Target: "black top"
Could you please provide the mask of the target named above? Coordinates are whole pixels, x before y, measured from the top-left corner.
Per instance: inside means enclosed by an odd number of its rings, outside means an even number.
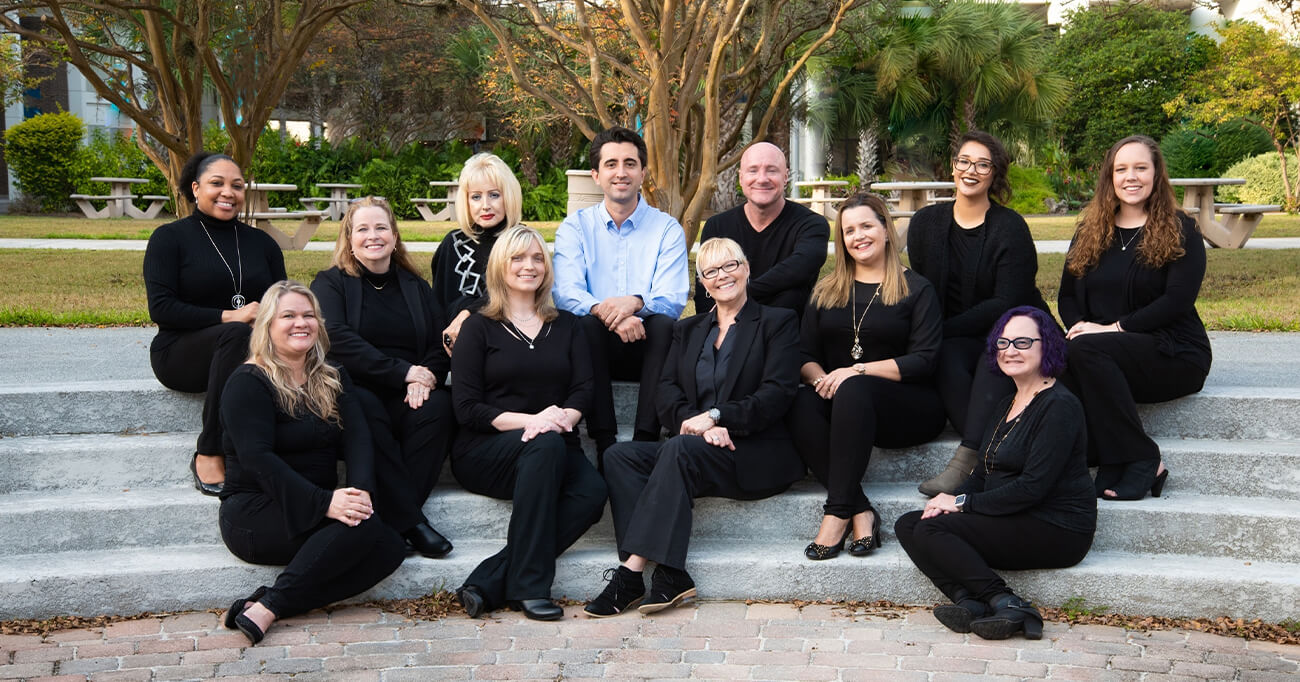
[[[792,311],[761,305],[751,300],[742,307],[724,342],[724,348],[735,339],[733,349],[713,400],[705,401],[698,383],[695,359],[712,349],[707,344],[711,329],[716,328],[716,313],[711,312],[675,322],[670,350],[655,394],[659,419],[673,433],[678,433],[682,422],[715,406],[721,414],[718,425],[726,427],[736,447],[738,485],[744,490],[767,491],[789,484],[805,476],[805,468],[795,452],[784,418],[794,399],[799,384],[798,320]]]
[[[452,450],[453,456],[461,456],[498,432],[491,422],[504,412],[536,413],[551,405],[574,409],[585,414],[589,411],[593,393],[590,355],[576,317],[561,310],[556,319],[544,325],[535,339],[533,350],[500,321],[473,314],[462,325],[451,364],[454,379],[453,402],[457,419],[461,425]],[[571,447],[580,447],[576,430],[562,435]]]
[[[896,360],[903,382],[928,381],[935,369],[942,333],[939,301],[932,285],[924,278],[909,269],[904,274],[909,288],[909,295],[895,306],[885,306],[879,299],[872,303],[861,323],[859,340],[864,352],[860,359],[854,360],[850,353],[854,340],[854,325],[862,316],[878,287],[874,284],[854,283],[856,302],[852,296],[848,305],[831,309],[819,309],[810,302],[802,320],[800,345],[803,363],[818,362],[827,372],[857,363],[891,359]]]
[[[232,373],[222,395],[221,412],[225,445],[225,481],[221,495],[223,500],[240,493],[260,493],[266,495],[281,507],[289,537],[309,531],[324,519],[334,491],[338,487],[337,461],[346,462],[348,485],[374,493],[374,460],[370,434],[362,409],[351,392],[352,384],[345,369],[340,371],[344,391],[338,397],[339,422],[327,422],[304,408],[297,414],[286,413],[277,402],[274,388],[263,370],[251,364],[243,364]]]
[[[800,204],[786,200],[783,210],[773,222],[760,232],[753,229],[744,212],[744,204],[709,218],[701,231],[699,244],[714,236],[734,239],[742,248],[750,264],[749,298],[769,306],[778,295],[792,290],[799,292],[797,314],[801,313],[817,280],[828,253],[829,227],[826,219]],[[694,296],[696,312],[707,312],[714,303],[705,296],[706,291],[697,277]]]
[[[943,301],[943,336],[984,338],[1001,315],[1015,306],[1030,305],[1049,311],[1036,285],[1038,261],[1036,249],[1026,223],[1018,213],[995,202],[991,202],[970,257],[963,259],[960,286],[961,300],[956,309],[947,299]],[[909,222],[907,240],[910,267],[932,283],[938,292],[949,292],[950,286],[951,230],[961,230],[953,218],[953,203],[945,202],[920,209]]]
[[[143,262],[143,271],[150,317],[160,327],[150,349],[157,352],[167,347],[182,333],[221,324],[221,312],[233,309],[231,301],[242,273],[242,294],[247,302],[259,301],[270,285],[287,277],[281,249],[267,233],[237,221],[220,221],[196,210],[191,216],[159,227],[150,236]],[[204,234],[204,225],[211,238]]]
[[[1205,274],[1206,262],[1204,242],[1194,219],[1180,214],[1184,255],[1158,269],[1145,265],[1135,253],[1146,232],[1139,233],[1125,251],[1116,239],[1100,257],[1097,266],[1078,279],[1063,268],[1058,305],[1061,319],[1067,328],[1082,320],[1106,325],[1118,321],[1126,333],[1150,333],[1156,338],[1157,348],[1166,355],[1183,358],[1208,373],[1212,358],[1208,336],[1194,305]]]
[[[506,219],[483,231],[476,242],[458,228],[444,236],[431,260],[432,287],[437,305],[444,312],[448,323],[463,310],[476,311],[485,303],[485,270],[490,252],[498,237],[505,227]]]
[[[714,348],[720,332],[715,315],[710,329],[701,348],[696,365],[696,382],[699,394],[697,403],[707,409],[712,408],[717,401],[718,392],[726,375],[735,345],[736,334],[728,333],[719,347]]]
[[[980,457],[972,474],[955,494],[967,494],[965,512],[996,516],[1024,513],[1067,530],[1090,534],[1095,531],[1097,510],[1095,489],[1087,465],[1085,420],[1082,404],[1060,381],[1035,396],[1017,419],[1007,422],[1001,421],[1015,395],[1003,399],[994,413],[1000,416],[986,428],[981,445]]]
[[[978,259],[979,250],[982,245],[984,227],[982,223],[975,227],[968,229],[961,228],[954,220],[949,229],[949,249],[947,285],[943,293],[943,308],[945,319],[953,317],[963,312],[966,287],[965,276],[967,264]]]
[[[402,268],[392,266],[384,279],[364,271],[362,277],[353,277],[334,267],[318,272],[311,286],[320,303],[330,343],[329,358],[343,365],[361,386],[403,389],[407,372],[414,363],[426,366],[438,377],[439,386],[443,386],[450,363],[439,340],[445,321],[433,300],[432,292],[422,278]],[[376,291],[373,285],[363,281],[367,276],[384,288]]]

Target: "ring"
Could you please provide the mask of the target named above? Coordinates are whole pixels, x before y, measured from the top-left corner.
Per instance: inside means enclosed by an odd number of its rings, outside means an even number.
[[[443,334],[443,340],[444,344],[449,345],[451,345],[452,341],[452,338],[450,334]]]

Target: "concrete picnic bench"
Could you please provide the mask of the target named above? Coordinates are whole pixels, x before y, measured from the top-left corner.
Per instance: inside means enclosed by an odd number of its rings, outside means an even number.
[[[322,219],[328,214],[324,211],[305,211],[291,212],[284,209],[272,209],[269,205],[268,193],[274,191],[294,191],[298,188],[294,184],[248,183],[246,187],[246,195],[244,220],[271,235],[283,250],[303,250],[318,228]],[[300,221],[292,236],[276,226],[272,220],[296,220]]]
[[[157,216],[170,197],[163,195],[144,195],[140,197],[151,203],[143,210],[134,205],[134,201],[138,196],[131,192],[131,185],[149,183],[147,179],[136,178],[92,177],[91,181],[107,183],[111,188],[108,195],[71,194],[70,198],[74,201],[88,219],[95,219],[128,217],[140,219],[151,219]],[[91,201],[106,201],[104,208],[96,208]]]
[[[902,181],[898,182],[877,182],[870,185],[871,190],[884,193],[898,192],[897,206],[890,211],[899,238],[905,245],[910,219],[920,208],[951,199],[939,196],[937,192],[955,190],[955,183],[948,181]]]
[[[337,183],[318,183],[316,187],[330,192],[330,197],[311,197],[299,198],[301,202],[307,210],[312,211],[320,210],[319,207],[322,203],[326,206],[325,210],[330,220],[336,221],[341,219],[348,204],[351,200],[348,195],[348,190],[360,189],[364,186],[359,184]]]
[[[430,186],[434,188],[446,188],[446,198],[426,198],[420,197],[408,199],[410,203],[414,205],[424,220],[429,222],[455,220],[455,199],[458,185],[457,181],[430,181]],[[443,205],[440,209],[435,212],[432,205]]]
[[[1214,203],[1216,186],[1225,185],[1245,185],[1247,180],[1239,178],[1170,178],[1170,184],[1184,188],[1183,210],[1196,218],[1205,241],[1215,248],[1242,248],[1252,235],[1265,213],[1281,212],[1282,207],[1278,205]],[[1216,213],[1222,218],[1216,221]]]
[[[837,197],[831,196],[831,190],[849,187],[849,182],[841,180],[814,180],[794,182],[794,186],[798,189],[807,188],[811,189],[812,196],[808,198],[796,197],[791,200],[797,203],[808,205],[811,210],[825,217],[833,218],[834,207],[843,201],[843,197]]]

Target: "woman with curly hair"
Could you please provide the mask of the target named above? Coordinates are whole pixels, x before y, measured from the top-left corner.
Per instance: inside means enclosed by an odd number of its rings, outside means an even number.
[[[1094,197],[1081,213],[1062,276],[1058,303],[1060,316],[1067,328],[1069,369],[1063,379],[1083,404],[1087,417],[1089,461],[1099,466],[1094,489],[1099,498],[1131,501],[1160,494],[1168,475],[1157,444],[1144,431],[1135,404],[1167,401],[1200,391],[1211,366],[1211,344],[1194,305],[1207,267],[1203,241],[1196,222],[1179,210],[1159,147],[1150,137],[1136,135],[1119,140],[1106,154]]]

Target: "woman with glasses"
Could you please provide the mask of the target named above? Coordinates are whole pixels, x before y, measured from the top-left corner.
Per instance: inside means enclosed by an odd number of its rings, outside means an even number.
[[[787,309],[763,306],[748,298],[749,265],[740,244],[728,238],[714,238],[702,243],[697,256],[697,276],[716,304],[712,311],[676,323],[667,362],[656,394],[659,419],[679,433],[663,443],[629,442],[615,444],[605,454],[605,471],[621,565],[605,572],[609,585],[584,610],[592,617],[612,616],[639,604],[640,613],[651,613],[680,604],[695,595],[695,584],[685,569],[692,524],[693,498],[709,496],[751,501],[780,493],[805,474],[783,420],[798,387],[797,315]],[[650,560],[656,564],[647,596],[642,572]]]
[[[1141,500],[1148,492],[1159,497],[1168,476],[1157,444],[1145,432],[1137,412],[1137,403],[1163,402],[1200,391],[1211,366],[1211,346],[1195,304],[1206,269],[1205,246],[1196,221],[1179,210],[1159,147],[1150,137],[1132,135],[1117,142],[1105,157],[1094,197],[1082,212],[1065,263],[1058,302],[1060,317],[1069,330],[1069,371],[1063,378],[1083,403],[1087,417],[1089,460],[1099,465],[1095,485],[1097,496],[1115,500]]]
[[[386,200],[367,196],[351,203],[342,221],[330,269],[319,272],[311,286],[320,301],[331,343],[329,357],[345,367],[357,385],[356,392],[369,420],[375,447],[378,490],[375,502],[381,519],[401,533],[414,550],[429,558],[441,558],[452,550],[452,544],[431,526],[421,509],[441,473],[455,424],[445,380],[450,365],[438,337],[444,321],[428,286],[413,267],[401,238],[394,215]]]
[[[943,339],[939,354],[936,381],[948,419],[962,439],[944,472],[920,484],[919,491],[929,496],[953,490],[965,480],[975,466],[978,441],[995,405],[1013,390],[1012,382],[992,371],[983,360],[984,343],[992,323],[1008,309],[1022,304],[1049,310],[1035,284],[1037,253],[1026,223],[1019,214],[1005,206],[1013,194],[1008,179],[1009,157],[999,139],[978,130],[966,133],[959,140],[953,161],[954,201],[927,206],[916,213],[909,225],[907,240],[910,266],[935,286],[943,317]]]
[[[884,200],[877,194],[859,193],[841,203],[835,233],[835,260],[832,272],[817,282],[801,324],[801,379],[808,385],[799,389],[788,421],[800,456],[828,491],[820,530],[803,554],[812,561],[836,557],[851,535],[850,554],[862,557],[881,545],[880,518],[861,487],[873,447],[907,447],[933,440],[945,424],[942,402],[931,381],[942,333],[939,303],[931,283],[903,266],[899,258],[899,241]]]
[[[1091,547],[1096,524],[1096,501],[1087,467],[1083,410],[1078,399],[1057,380],[1065,369],[1066,341],[1051,315],[1029,305],[1011,309],[994,323],[983,359],[1014,383],[1014,393],[1001,400],[982,434],[976,469],[952,494],[938,493],[922,510],[904,514],[895,525],[896,537],[914,563],[953,604],[935,607],[935,618],[957,633],[973,632],[984,639],[1003,639],[1022,631],[1027,639],[1041,639],[1043,619],[1035,607],[1014,594],[993,568],[1015,570],[1069,567],[1081,561]]]

